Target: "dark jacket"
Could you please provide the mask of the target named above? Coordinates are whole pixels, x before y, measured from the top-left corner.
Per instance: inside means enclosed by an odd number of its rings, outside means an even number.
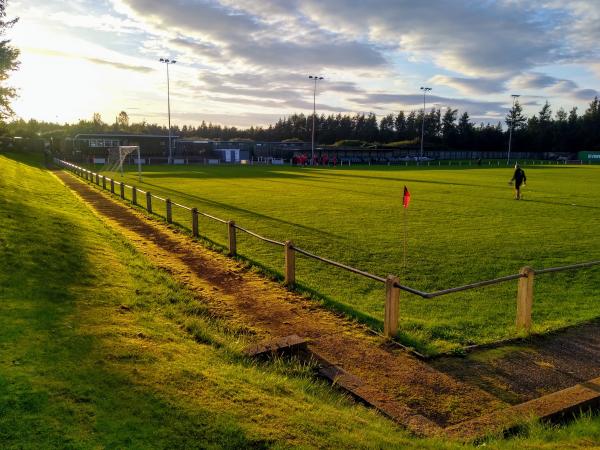
[[[511,181],[515,181],[515,185],[518,187],[523,184],[526,180],[526,176],[524,170],[519,167],[517,168],[516,168],[513,176],[511,180]]]

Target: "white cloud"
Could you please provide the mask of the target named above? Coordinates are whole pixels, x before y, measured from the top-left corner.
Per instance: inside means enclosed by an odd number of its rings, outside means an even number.
[[[437,75],[428,80],[432,83],[438,85],[442,85],[451,87],[466,95],[486,95],[494,93],[503,92],[505,89],[505,80],[502,78],[474,78],[452,77],[444,75]]]
[[[174,113],[181,118],[203,115],[226,118],[228,112],[239,119],[255,116],[257,120],[312,109],[312,84],[306,79],[309,73],[326,75],[319,87],[319,109],[323,111],[375,111],[379,113],[418,107],[422,99],[417,88],[423,83],[433,83],[435,96],[428,97],[433,104],[467,110],[475,117],[501,118],[510,100],[508,89],[517,89],[530,98],[547,96],[563,104],[588,102],[595,92],[586,69],[600,74],[600,64],[588,62],[598,58],[600,9],[598,0],[486,0],[479,2],[468,0],[372,0],[360,2],[353,0],[152,0],[77,0],[67,3],[57,0],[13,1],[17,15],[22,15],[20,43],[24,52],[36,52],[62,59],[79,60],[84,74],[93,65],[99,72],[133,86],[126,98],[116,101],[132,104],[162,120],[163,94],[166,80],[156,59],[165,56],[179,61],[171,74]],[[99,97],[84,100],[92,112],[99,108],[92,103]],[[569,69],[557,70],[568,61]],[[460,94],[475,100],[461,99]]]

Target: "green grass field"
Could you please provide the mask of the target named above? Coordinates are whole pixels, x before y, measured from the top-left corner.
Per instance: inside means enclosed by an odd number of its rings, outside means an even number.
[[[318,447],[367,447],[372,441],[384,446],[413,442],[411,437],[374,412],[358,405],[313,378],[311,367],[279,361],[273,364],[257,365],[240,356],[245,343],[243,336],[206,314],[203,305],[166,273],[156,270],[125,241],[106,226],[54,176],[37,166],[40,158],[16,156],[17,160],[0,155],[0,388],[0,449],[83,448],[259,448],[283,446]],[[424,445],[435,448],[435,441],[423,441]]]
[[[313,377],[311,367],[280,360],[266,364],[255,364],[241,356],[240,349],[246,344],[244,335],[207,313],[202,303],[166,273],[151,266],[127,241],[105,225],[54,176],[39,166],[40,158],[21,155],[0,155],[0,378],[0,449],[190,448],[465,448],[455,443],[413,437],[371,410],[356,404]],[[491,439],[485,442],[487,448],[588,448],[600,440],[600,419],[588,414],[566,427],[553,427],[531,424],[511,440]]]
[[[525,166],[528,178],[523,201],[515,201],[508,182],[512,175],[512,168],[384,167],[305,168],[252,166],[146,166],[142,184],[131,171],[123,180],[177,202],[235,222],[239,225],[276,240],[290,239],[301,248],[382,276],[395,273],[405,284],[428,292],[515,273],[526,264],[538,269],[600,258],[600,166]],[[516,281],[429,300],[402,293],[401,304],[400,339],[422,351],[432,353],[515,337]],[[544,332],[600,316],[600,267],[585,270],[539,276],[535,285],[534,332]],[[300,256],[297,263],[298,279],[304,289],[317,293],[329,304],[381,328],[385,290],[381,284]],[[281,274],[283,263],[283,251],[238,231],[238,253],[258,264]],[[226,226],[201,217],[200,233],[217,244],[226,245]],[[404,185],[408,186],[413,198],[407,213],[407,265],[403,264],[404,213],[401,198]],[[174,207],[175,221],[190,228],[190,212]],[[164,215],[164,203],[155,200],[154,211]]]

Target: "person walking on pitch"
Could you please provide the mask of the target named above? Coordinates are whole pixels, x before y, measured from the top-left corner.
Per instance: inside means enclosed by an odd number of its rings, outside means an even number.
[[[522,199],[521,192],[521,187],[526,185],[526,176],[524,170],[520,167],[518,163],[515,166],[515,170],[512,178],[509,182],[510,185],[514,180],[515,186],[515,199],[518,200]]]

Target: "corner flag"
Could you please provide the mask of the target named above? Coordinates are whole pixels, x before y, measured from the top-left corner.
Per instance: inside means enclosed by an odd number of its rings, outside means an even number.
[[[404,208],[408,208],[410,201],[410,193],[407,188],[408,187],[404,186],[403,201],[403,206]]]

